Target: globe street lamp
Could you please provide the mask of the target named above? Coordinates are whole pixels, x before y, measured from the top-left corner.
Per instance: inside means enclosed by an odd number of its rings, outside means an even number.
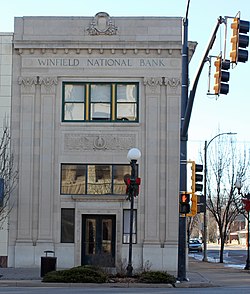
[[[247,229],[247,255],[246,264],[244,269],[247,270],[249,270],[250,268],[250,243],[249,245],[250,239],[250,226],[249,222],[250,218],[250,194],[248,193],[243,195],[241,191],[242,186],[242,182],[239,180],[238,179],[235,183],[235,186],[238,190],[238,194],[242,196],[242,201],[244,205],[244,207],[247,212],[247,220],[248,224]]]
[[[137,160],[141,157],[141,153],[139,149],[135,148],[133,148],[128,151],[127,157],[130,162],[131,167],[130,186],[129,184],[128,194],[131,206],[130,207],[130,221],[129,242],[129,253],[127,269],[127,276],[131,278],[133,270],[132,261],[132,254],[133,234],[133,228],[134,208],[134,198],[136,195],[137,188],[136,179],[136,164]]]
[[[204,152],[204,196],[205,200],[204,215],[203,221],[204,223],[204,246],[203,257],[203,261],[207,261],[207,218],[206,214],[207,196],[207,151],[208,147],[213,140],[218,137],[224,135],[234,135],[238,133],[226,132],[224,133],[222,133],[218,134],[212,138],[209,142],[205,141]]]

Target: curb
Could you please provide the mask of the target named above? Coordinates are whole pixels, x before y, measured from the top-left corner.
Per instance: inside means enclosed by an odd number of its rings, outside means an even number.
[[[174,286],[170,284],[154,284],[132,283],[103,283],[99,284],[91,283],[46,283],[39,280],[27,281],[29,280],[1,280],[0,283],[0,287],[45,287],[52,288],[56,287],[60,288],[62,287],[71,288],[78,288],[76,287],[83,288],[173,288]]]
[[[63,288],[119,288],[199,288],[220,287],[210,282],[191,282],[187,281],[183,282],[178,282],[173,285],[171,284],[155,284],[133,283],[103,283],[99,284],[91,283],[46,283],[39,280],[0,280],[0,287],[39,287],[56,288],[54,287]]]

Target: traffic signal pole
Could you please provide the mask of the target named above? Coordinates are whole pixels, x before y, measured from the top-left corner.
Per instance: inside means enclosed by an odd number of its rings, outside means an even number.
[[[188,129],[192,110],[194,99],[198,84],[198,82],[204,66],[207,60],[208,60],[209,52],[212,48],[215,40],[216,39],[216,35],[220,25],[224,22],[224,19],[220,16],[217,21],[217,23],[215,27],[204,55],[196,74],[194,82],[191,90],[188,98],[188,93],[186,97],[184,97],[182,95],[181,99],[186,101],[188,101],[184,103],[187,104],[185,111],[184,119],[182,116],[183,123],[182,124],[181,134],[181,137],[187,137]],[[184,62],[183,57],[182,55],[182,62]],[[185,32],[185,28],[183,28],[184,33]],[[183,79],[183,75],[182,73],[182,77]],[[184,61],[187,62],[189,61]],[[183,85],[183,80],[182,83]]]
[[[209,43],[202,60],[199,68],[191,91],[188,98],[188,82],[189,78],[188,55],[188,14],[189,4],[190,0],[188,0],[187,8],[186,12],[186,16],[183,20],[182,52],[182,78],[181,101],[181,126],[180,147],[180,193],[186,191],[187,185],[187,180],[186,165],[181,163],[186,162],[187,158],[187,152],[188,130],[192,109],[195,94],[200,76],[205,63],[207,61],[208,55],[214,43],[218,29],[220,25],[223,21],[221,17],[219,18]],[[179,214],[179,230],[178,253],[178,266],[177,279],[180,281],[187,281],[186,272],[186,249],[187,245],[186,226],[186,217]]]
[[[189,0],[188,3],[186,16],[183,20],[182,50],[182,77],[181,100],[181,130],[182,128],[187,105],[188,93],[188,78],[189,80],[188,72],[189,74],[188,67],[188,17]],[[186,245],[187,241],[186,234],[186,218],[185,214],[181,216],[179,213],[179,231],[178,254],[178,268],[177,279],[180,281],[187,281],[186,272]],[[186,165],[181,163],[186,162],[187,158],[187,135],[185,136],[181,136],[180,144],[180,189],[179,198],[181,192],[187,190],[187,180]]]

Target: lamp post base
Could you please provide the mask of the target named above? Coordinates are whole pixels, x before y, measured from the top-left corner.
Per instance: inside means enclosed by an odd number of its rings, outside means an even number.
[[[127,275],[128,277],[132,277],[133,270],[133,266],[130,264],[129,263],[126,269],[127,269]]]

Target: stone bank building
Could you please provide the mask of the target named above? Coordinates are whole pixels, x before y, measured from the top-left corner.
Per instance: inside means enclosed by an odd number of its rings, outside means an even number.
[[[18,163],[19,181],[13,196],[16,200],[10,216],[8,252],[8,267],[38,267],[45,250],[55,251],[58,268],[66,268],[86,264],[97,264],[109,267],[126,266],[128,257],[130,203],[127,199],[124,176],[131,173],[127,156],[128,150],[134,147],[139,148],[142,155],[136,166],[142,181],[139,197],[135,198],[133,236],[133,266],[135,270],[148,265],[152,269],[177,270],[178,226],[179,148],[181,77],[181,49],[182,19],[173,17],[112,17],[101,11],[92,17],[16,17],[13,41],[12,111],[12,148]]]

